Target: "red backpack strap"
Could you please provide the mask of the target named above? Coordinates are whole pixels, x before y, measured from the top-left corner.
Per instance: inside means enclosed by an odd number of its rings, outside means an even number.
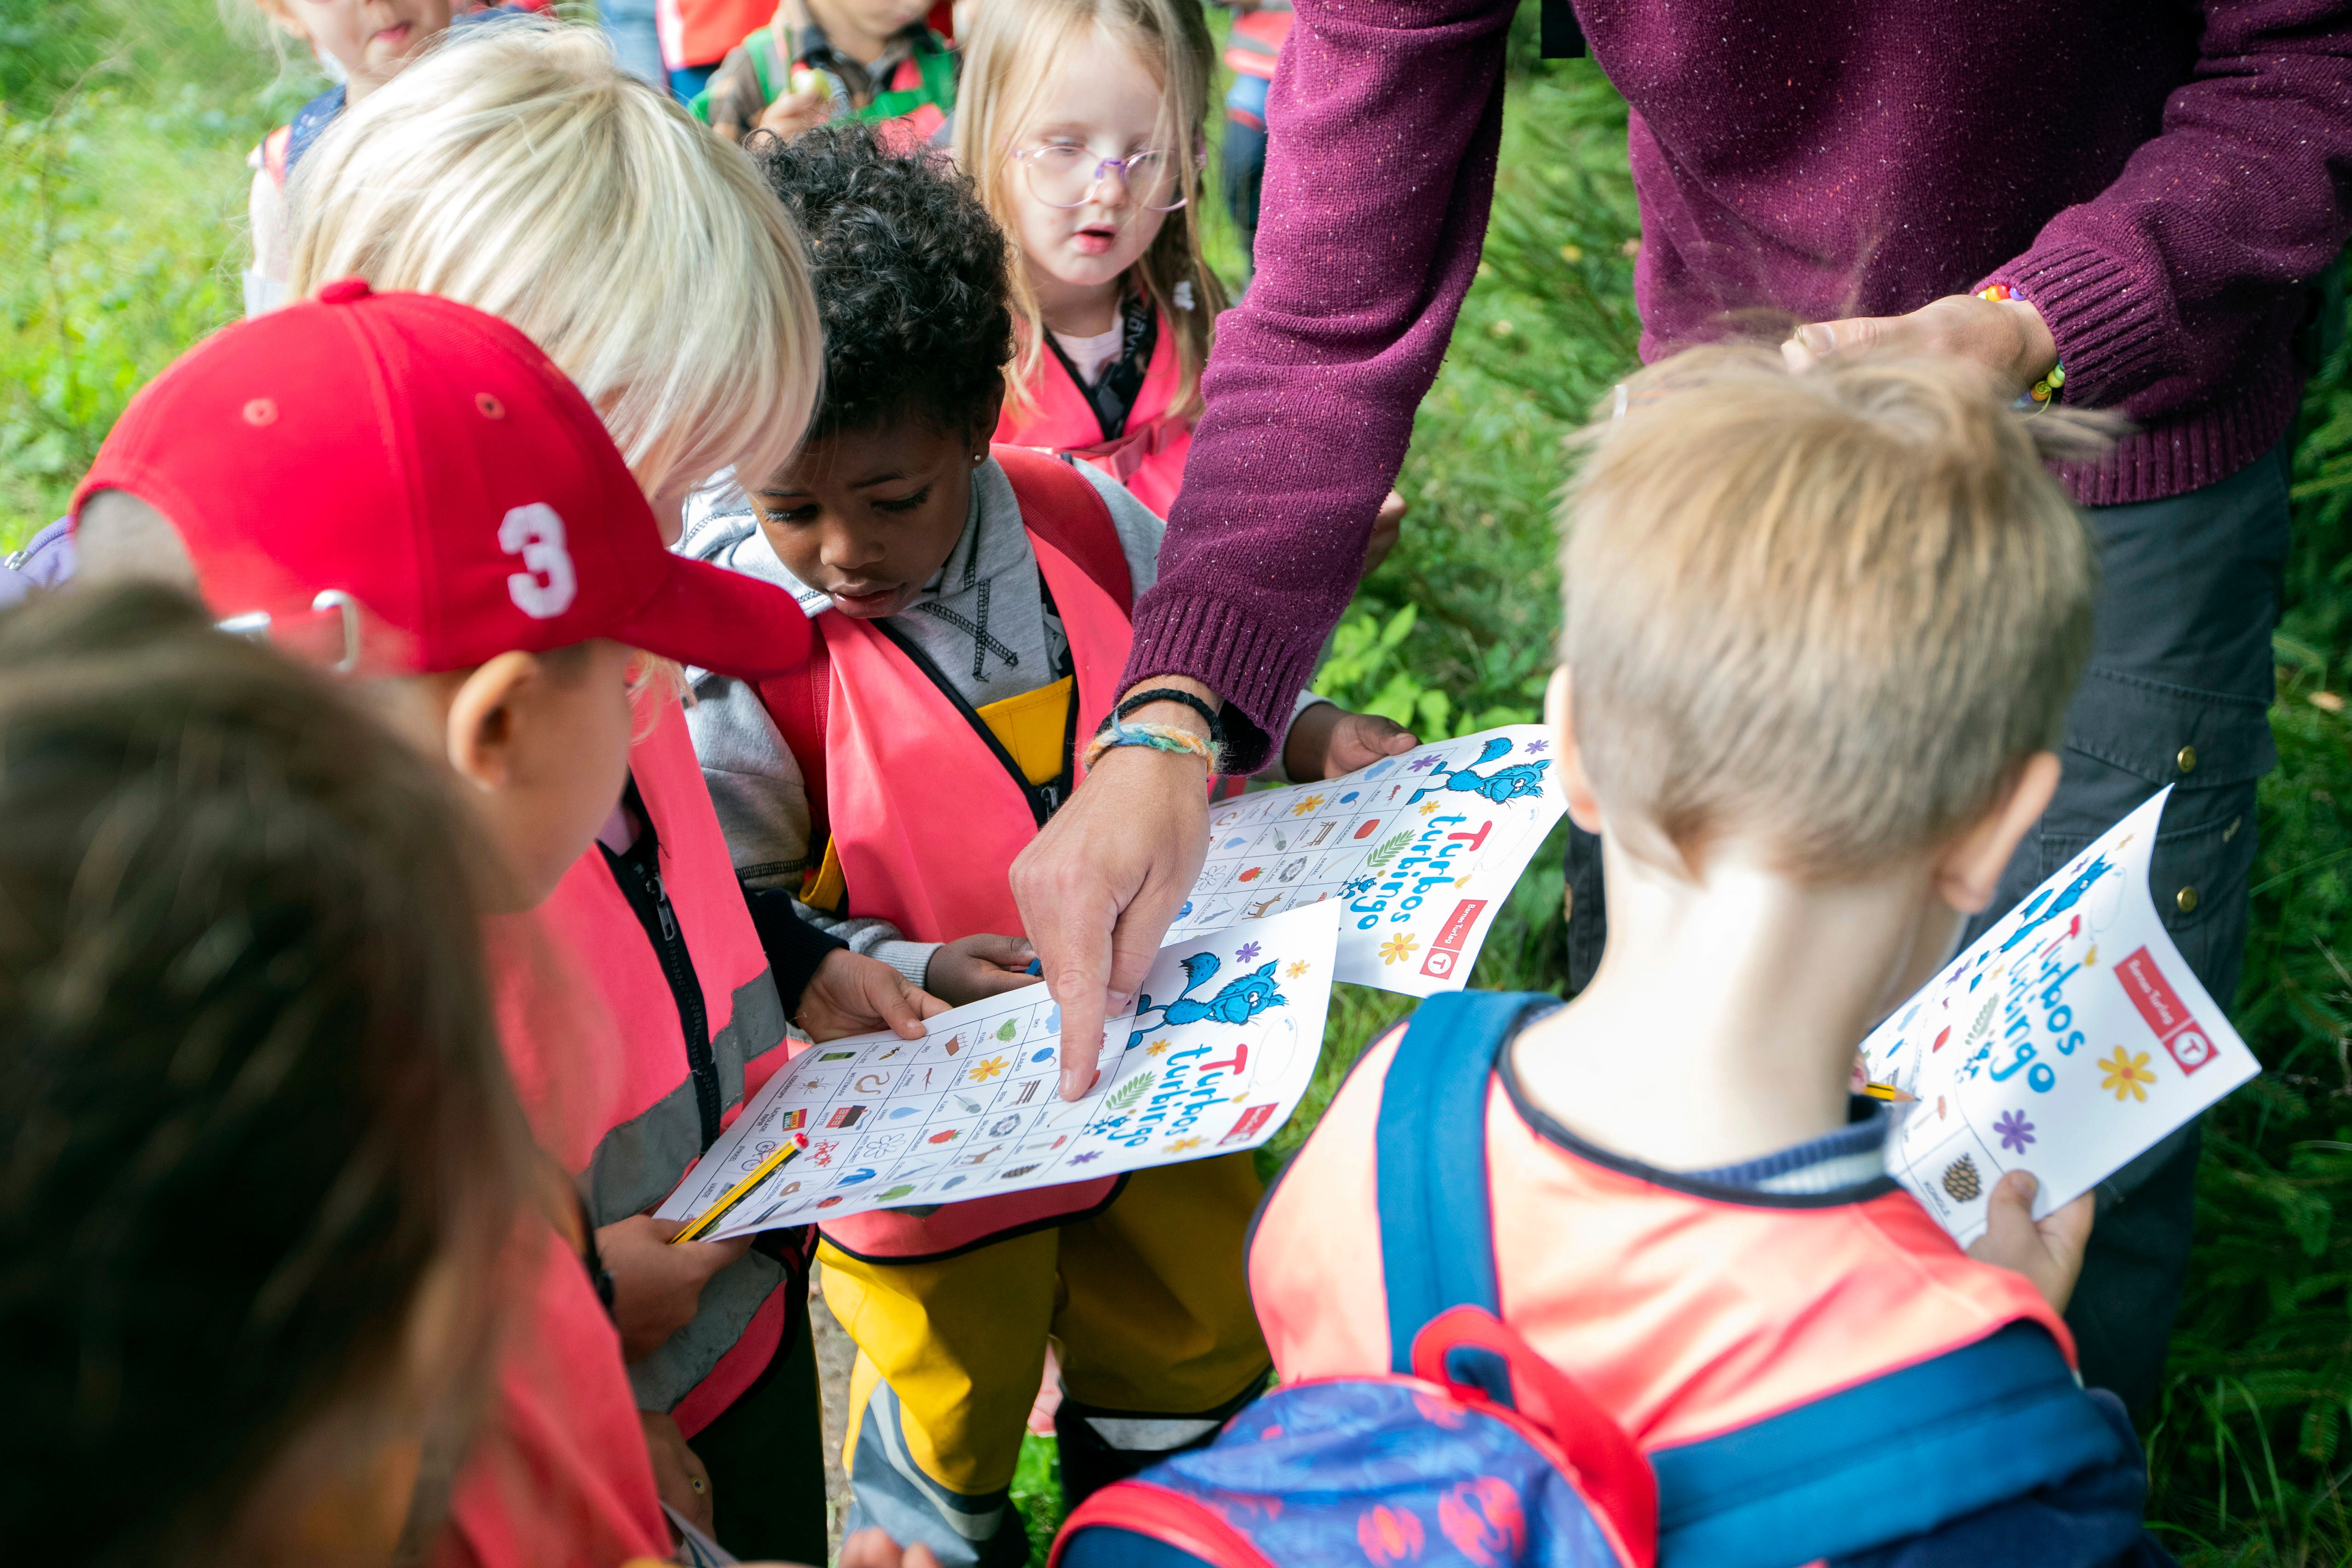
[[[1025,527],[1067,556],[1114,600],[1123,614],[1132,616],[1134,596],[1130,569],[1108,506],[1090,480],[1059,458],[1027,448],[999,445],[991,447],[1012,486]]]
[[[826,789],[826,738],[831,679],[830,660],[821,622],[811,616],[812,643],[807,663],[800,669],[757,684],[760,696],[802,773],[811,816],[809,843],[813,853],[821,854],[829,838]]]

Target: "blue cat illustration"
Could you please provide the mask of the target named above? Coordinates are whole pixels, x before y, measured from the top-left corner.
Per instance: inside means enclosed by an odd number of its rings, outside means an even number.
[[[1510,752],[1513,743],[1507,737],[1498,736],[1489,739],[1476,760],[1463,769],[1433,778],[1430,784],[1415,791],[1406,804],[1418,804],[1425,795],[1448,791],[1472,794],[1498,805],[1541,793],[1543,777],[1550,760],[1517,763],[1483,775],[1472,770],[1500,759]]]
[[[2112,868],[2103,852],[2053,899],[2044,890],[2025,906],[2023,912],[2029,917],[1998,951],[2005,952],[2020,945],[2042,925],[2075,906],[2093,885]]]
[[[1254,971],[1228,982],[1213,996],[1202,1000],[1191,994],[1216,976],[1222,963],[1214,952],[1202,952],[1180,961],[1188,980],[1182,991],[1168,1002],[1155,1005],[1148,993],[1139,996],[1136,1016],[1139,1026],[1128,1043],[1130,1047],[1140,1042],[1152,1026],[1180,1026],[1206,1020],[1240,1026],[1265,1010],[1286,1005],[1276,978],[1276,960],[1270,960]],[[1160,1013],[1159,1025],[1144,1026],[1140,1021],[1147,1013]]]

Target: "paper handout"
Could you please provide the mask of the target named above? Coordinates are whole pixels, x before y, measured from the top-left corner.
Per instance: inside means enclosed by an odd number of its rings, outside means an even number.
[[[1520,724],[1425,745],[1335,780],[1247,794],[1213,806],[1208,858],[1170,934],[1171,941],[1328,900],[1341,906],[1335,979],[1418,996],[1462,988],[1493,922],[1527,865],[1566,807],[1549,756],[1552,737],[1542,726]]]
[[[919,1042],[882,1031],[807,1047],[764,1086],[656,1212],[662,1219],[691,1220],[744,1178],[793,1131],[807,1132],[810,1147],[746,1196],[704,1239],[846,1217],[878,1208],[931,1205],[1057,1184],[1257,1147],[1283,1126],[1311,1080],[1321,1046],[1332,978],[1337,908],[1329,905],[1245,923],[1163,948],[1131,1013],[1109,1024],[1095,1087],[1078,1102],[1059,1099],[1059,1012],[1041,984],[937,1015]]]
[[[2150,800],[2075,857],[1961,954],[1863,1043],[1867,1074],[1918,1097],[1899,1110],[1886,1165],[1964,1247],[1983,1233],[1990,1192],[2007,1170],[2027,1168],[2038,1180],[2036,1218],[2074,1199],[2256,1074],[2260,1066],[2171,942],[2148,891],[2149,861],[2168,790]]]

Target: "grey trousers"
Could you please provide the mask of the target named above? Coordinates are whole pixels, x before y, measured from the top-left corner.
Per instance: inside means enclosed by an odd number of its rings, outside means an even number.
[[[2175,786],[2151,863],[2151,892],[2172,937],[2208,990],[2226,1006],[2233,1001],[2248,935],[2249,877],[2256,853],[2255,784],[2277,762],[2266,716],[2273,693],[2272,642],[2289,537],[2286,444],[2244,470],[2208,489],[2151,503],[2085,509],[2101,545],[2102,575],[2091,665],[2067,715],[2062,783],[2047,814],[2019,847],[1992,904],[1963,934],[1970,942],[2084,846],[2168,784]],[[2137,1412],[2158,1394],[2189,1250],[2199,1135],[2193,1123],[2104,1183],[2084,1272],[2068,1311],[2086,1383],[2111,1389]],[[1565,932],[1568,994],[1582,988],[1597,966],[1606,938],[1599,841],[1571,827],[1566,858],[1570,917]]]

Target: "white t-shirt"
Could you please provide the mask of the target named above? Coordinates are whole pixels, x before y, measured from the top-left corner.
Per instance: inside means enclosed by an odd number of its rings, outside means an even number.
[[[1122,319],[1103,333],[1088,337],[1077,337],[1057,331],[1053,332],[1055,341],[1086,383],[1091,384],[1098,381],[1106,368],[1120,356],[1127,326]]]

